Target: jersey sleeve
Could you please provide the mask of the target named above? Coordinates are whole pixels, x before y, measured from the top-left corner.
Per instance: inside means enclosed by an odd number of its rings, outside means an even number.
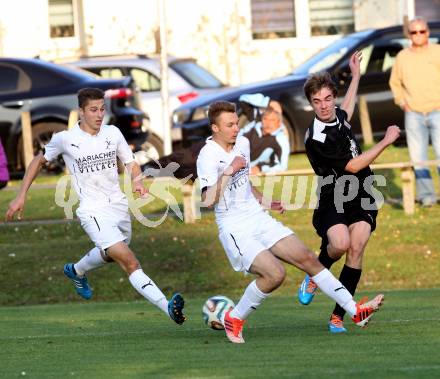
[[[51,161],[57,158],[59,155],[64,153],[64,138],[65,132],[61,132],[53,134],[51,139],[47,145],[45,145],[44,152],[44,157],[47,161]]]
[[[208,150],[202,148],[202,150],[198,157],[196,165],[197,167],[197,174],[199,178],[200,182],[200,187],[202,191],[206,190],[207,188],[216,184],[218,180],[218,171],[217,160],[210,154]]]
[[[115,128],[114,126],[117,137],[117,156],[121,161],[123,164],[127,164],[133,162],[134,160],[133,152],[132,152],[120,130],[116,126]]]

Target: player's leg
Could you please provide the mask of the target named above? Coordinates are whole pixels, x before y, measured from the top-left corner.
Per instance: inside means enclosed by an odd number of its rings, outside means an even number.
[[[104,218],[94,215],[77,212],[81,225],[92,241],[96,245],[76,263],[68,263],[64,265],[64,274],[73,282],[76,292],[85,299],[91,299],[93,292],[89,285],[86,273],[102,266],[111,261],[111,258],[105,254],[103,246],[105,243],[107,236],[113,228]]]
[[[425,117],[423,114],[416,112],[405,112],[405,131],[409,154],[412,162],[422,162],[428,160],[429,132],[427,125],[425,123]],[[416,187],[417,199],[421,202],[423,206],[431,206],[435,202],[436,196],[429,167],[425,167],[418,165],[414,167],[414,169],[416,180]]]
[[[350,234],[350,246],[346,255],[346,260],[339,277],[339,280],[352,295],[354,296],[357,286],[361,276],[362,268],[362,257],[371,233],[371,225],[364,221],[360,221],[350,225],[348,229]],[[338,304],[336,304],[328,322],[329,331],[333,333],[340,333],[346,331],[343,324],[343,319],[346,311]]]
[[[334,300],[348,313],[350,314],[354,322],[361,326],[365,325],[371,317],[372,313],[378,309],[382,303],[383,299],[383,295],[378,295],[370,302],[363,304],[356,304],[350,292],[331,274],[329,270],[324,268],[313,252],[308,249],[300,239],[293,235],[290,235],[279,241],[270,249],[274,255],[280,259],[301,269],[310,275],[321,291]]]
[[[430,112],[427,117],[427,120],[430,132],[431,140],[432,145],[434,150],[436,159],[440,161],[440,110],[437,110]],[[438,173],[440,173],[440,165],[437,166]]]
[[[256,275],[256,279],[248,285],[242,297],[235,307],[231,312],[231,316],[246,320],[250,313],[257,309],[264,299],[277,288],[281,285],[285,277],[285,270],[281,262],[276,258],[269,251],[265,250],[257,255],[250,268],[249,271],[255,275]]]
[[[230,311],[226,312],[224,322],[225,331],[229,340],[234,343],[244,343],[242,332],[245,321],[252,312],[256,310],[267,297],[277,288],[281,285],[285,277],[285,270],[282,264],[271,252],[264,250],[257,255],[250,266],[249,271],[254,274],[257,278],[249,284],[236,306]]]
[[[345,224],[337,224],[330,227],[327,231],[323,231],[324,238],[322,238],[321,251],[318,259],[323,266],[328,269],[348,250],[350,241],[349,230]],[[298,290],[298,299],[302,305],[308,305],[312,301],[317,289],[317,285],[309,275],[306,275]]]
[[[102,266],[107,263],[112,261],[100,248],[94,247],[75,264],[71,263],[65,264],[64,269],[64,273],[68,278],[72,280],[75,286],[76,292],[82,297],[86,299],[91,299],[93,292],[89,285],[87,280],[86,273]]]
[[[97,247],[94,247],[76,263],[73,266],[73,268],[78,275],[81,276],[85,275],[88,272],[96,269],[103,266],[107,263],[112,262],[111,258],[107,256],[105,251],[103,251]]]
[[[185,321],[185,317],[182,312],[184,304],[183,299],[180,294],[175,294],[169,302],[161,290],[157,286],[152,279],[145,274],[140,265],[134,253],[125,242],[120,241],[107,248],[107,253],[127,274],[130,282],[137,292],[172,318],[176,323],[181,324]]]
[[[318,258],[324,267],[328,269],[347,251],[349,244],[349,234],[347,226],[347,221],[344,214],[338,213],[334,207],[322,210],[315,210],[313,217],[313,223],[318,235],[322,238],[321,242],[320,253]],[[317,290],[317,285],[307,274],[298,289],[298,299],[301,304],[306,305],[310,304]],[[331,231],[330,236],[328,231]]]
[[[260,233],[259,227],[267,225],[266,221],[267,215],[263,212],[260,219],[254,220],[248,225],[240,225],[240,229],[223,230],[219,235],[219,239],[234,270],[240,272],[250,272],[256,275],[256,280],[249,284],[241,298],[234,309],[226,313],[224,321],[225,331],[228,338],[231,342],[238,343],[243,343],[242,331],[244,323],[249,314],[257,308],[271,292],[281,284],[285,276],[285,271],[283,266],[279,260],[275,258],[257,238]]]

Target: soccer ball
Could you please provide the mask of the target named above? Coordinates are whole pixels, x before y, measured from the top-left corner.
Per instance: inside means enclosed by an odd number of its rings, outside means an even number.
[[[209,298],[204,304],[202,310],[203,319],[206,325],[213,329],[218,330],[224,330],[223,323],[224,314],[230,309],[235,307],[234,302],[226,296],[218,295]]]

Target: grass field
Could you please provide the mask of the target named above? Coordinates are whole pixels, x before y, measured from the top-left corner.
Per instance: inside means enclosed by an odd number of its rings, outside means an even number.
[[[271,297],[250,318],[244,330],[245,345],[234,345],[228,342],[223,331],[213,331],[203,325],[201,315],[202,297],[187,298],[189,320],[182,326],[175,325],[152,306],[143,302],[70,304],[21,307],[4,307],[0,309],[0,362],[0,378],[24,377],[34,378],[274,378],[440,378],[440,355],[439,351],[440,331],[440,290],[426,290],[385,292],[386,304],[364,331],[347,320],[348,332],[344,335],[329,335],[326,329],[326,321],[333,304],[320,293],[308,307],[299,305],[294,297]]]
[[[189,320],[183,327],[175,326],[152,306],[141,301],[120,269],[113,264],[91,273],[88,277],[95,292],[93,300],[87,303],[78,298],[62,273],[63,263],[76,261],[93,246],[77,222],[56,223],[64,218],[63,210],[54,204],[54,188],[36,188],[30,192],[24,220],[54,220],[55,223],[0,224],[0,378],[245,378],[440,378],[440,274],[438,232],[440,228],[440,205],[426,210],[417,205],[415,215],[405,216],[401,204],[391,201],[401,196],[399,171],[389,170],[384,172],[389,184],[383,191],[387,202],[379,213],[377,229],[367,247],[359,291],[370,294],[385,290],[386,304],[366,331],[348,323],[349,333],[341,336],[329,336],[325,324],[334,305],[321,294],[310,307],[301,307],[293,296],[304,274],[289,267],[287,281],[250,319],[245,328],[245,346],[231,345],[222,332],[211,331],[202,324],[201,307],[207,296],[223,293],[236,301],[251,278],[232,271],[217,237],[217,230],[212,212],[205,213],[195,225],[186,225],[175,218],[168,218],[159,228],[147,228],[134,220],[132,246],[145,270],[168,295],[179,289],[187,299]],[[314,250],[318,250],[319,240],[311,225],[312,209],[298,209],[275,217],[294,230],[304,242]],[[391,148],[380,161],[385,162],[408,160],[406,149]],[[4,214],[8,203],[15,195],[14,191],[1,191],[0,213]],[[305,155],[294,155],[290,161],[290,168],[308,167]],[[162,212],[165,203],[155,202],[146,207],[145,212]],[[56,178],[39,178],[39,185],[54,185]],[[342,262],[338,262],[331,270],[338,276]],[[180,190],[173,190],[176,200],[181,201]]]

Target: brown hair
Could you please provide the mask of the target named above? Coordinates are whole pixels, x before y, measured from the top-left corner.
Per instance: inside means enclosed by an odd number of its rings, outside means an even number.
[[[101,89],[97,88],[84,88],[80,90],[79,90],[77,94],[78,100],[78,104],[79,108],[83,108],[87,105],[89,100],[97,100],[104,99],[105,93]]]
[[[306,96],[310,103],[312,95],[318,92],[324,88],[328,88],[332,92],[335,98],[337,95],[337,89],[336,85],[328,72],[323,72],[317,73],[311,75],[306,81],[303,88]]]
[[[235,104],[227,101],[216,101],[218,102],[211,103],[209,106],[208,113],[208,117],[210,125],[215,124],[216,124],[217,118],[224,112],[230,113],[234,113],[236,112],[236,108]]]

